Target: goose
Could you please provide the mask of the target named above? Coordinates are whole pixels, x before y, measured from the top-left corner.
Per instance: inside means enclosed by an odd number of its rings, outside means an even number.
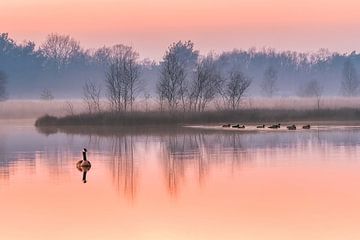
[[[276,129],[280,128],[280,123],[278,124],[269,126],[268,128],[272,129]]]
[[[89,168],[91,167],[91,163],[87,160],[87,156],[86,155],[87,150],[88,149],[84,148],[82,153],[83,157],[83,160],[81,160],[76,163],[76,167],[79,169],[80,168]]]
[[[296,130],[296,125],[292,124],[294,125],[288,126],[287,125],[287,129],[290,130]]]
[[[230,127],[232,125],[228,124],[224,124],[226,125],[222,125],[222,127]]]
[[[83,173],[82,181],[85,183],[87,182],[86,177],[87,173],[90,169],[91,168],[91,164],[87,159],[86,154],[87,150],[88,149],[84,148],[82,153],[83,155],[83,160],[78,161],[76,164],[77,169]]]
[[[257,128],[265,128],[265,125],[264,124],[262,125],[257,126]]]
[[[239,128],[241,126],[238,124],[236,125],[232,125],[232,128]]]
[[[245,127],[245,125],[242,125],[237,128],[239,128],[244,129]]]
[[[301,128],[306,129],[310,129],[310,124],[306,125]]]

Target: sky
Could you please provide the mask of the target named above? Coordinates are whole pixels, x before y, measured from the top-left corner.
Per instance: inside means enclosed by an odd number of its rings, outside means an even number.
[[[349,52],[360,49],[356,40],[360,39],[360,16],[358,12],[360,8],[360,2],[356,0],[303,0],[299,1],[289,0],[150,0],[0,0],[0,32],[8,32],[10,36],[19,42],[26,40],[32,40],[40,44],[50,32],[68,34],[79,40],[84,47],[93,48],[120,43],[132,46],[139,51],[142,58],[160,59],[169,44],[179,40],[191,40],[195,43],[195,47],[205,54],[210,51],[218,52],[230,50],[236,48],[241,49],[269,47],[281,50],[291,50],[307,52],[312,52],[322,48],[327,48],[332,51]]]

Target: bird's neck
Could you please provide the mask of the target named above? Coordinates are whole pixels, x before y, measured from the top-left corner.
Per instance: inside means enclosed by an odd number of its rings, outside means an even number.
[[[87,152],[83,152],[83,160],[87,161],[85,160],[87,160],[86,153]]]

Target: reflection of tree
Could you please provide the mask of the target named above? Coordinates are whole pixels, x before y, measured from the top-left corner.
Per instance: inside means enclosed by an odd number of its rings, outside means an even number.
[[[9,180],[10,174],[10,169],[9,164],[2,161],[0,163],[0,182],[7,182]]]
[[[112,152],[112,160],[111,162],[113,171],[112,174],[113,180],[115,183],[118,191],[123,191],[125,196],[132,200],[134,199],[136,191],[137,175],[137,170],[134,163],[134,149],[133,136],[128,135],[126,136],[114,137],[112,140],[112,144],[111,148]]]
[[[70,173],[68,168],[67,167],[69,160],[73,158],[73,153],[69,148],[65,148],[59,147],[59,148],[52,151],[46,151],[37,155],[36,158],[41,161],[44,165],[48,167],[49,174],[52,176],[52,179],[56,179],[64,177],[65,174],[69,174]],[[79,157],[80,159],[80,154]]]
[[[183,135],[178,134],[174,135],[170,135],[165,137],[162,141],[164,144],[161,145],[162,148],[161,153],[162,154],[161,158],[163,161],[163,165],[165,173],[167,183],[167,187],[171,195],[176,195],[178,190],[178,186],[185,178],[185,170],[192,166],[192,168],[196,168],[195,162],[197,162],[201,165],[202,162],[199,150],[200,150],[198,145],[199,143],[197,135]],[[199,171],[199,176],[200,178],[203,174]],[[204,169],[203,167],[199,167],[199,169]]]
[[[0,140],[0,181],[3,182],[8,181],[10,176],[10,166],[12,162],[12,161],[7,158],[6,157],[6,150],[5,146],[6,144],[5,140],[4,135],[3,136]]]
[[[94,149],[101,149],[102,142],[103,138],[97,135],[94,135],[90,134],[88,138],[88,146],[90,146]]]
[[[157,133],[154,129],[150,132],[140,129],[134,132],[128,129],[122,129],[114,131],[114,128],[101,128],[91,135],[85,131],[77,134],[88,137],[83,143],[88,144],[89,148],[100,153],[111,149],[110,165],[114,184],[119,191],[124,192],[125,196],[132,200],[136,195],[138,184],[139,163],[136,159],[143,152],[147,153],[158,149],[160,143],[159,157],[161,170],[164,177],[164,185],[172,196],[176,197],[184,186],[185,182],[202,185],[212,176],[221,174],[225,170],[238,174],[238,170],[256,164],[263,166],[277,166],[284,157],[279,158],[279,154],[289,156],[288,161],[293,161],[291,156],[309,151],[322,149],[324,155],[332,152],[334,146],[357,147],[359,142],[359,130],[354,131],[344,130],[331,130],[322,129],[306,131],[299,130],[295,132],[285,131],[270,131],[263,133],[259,133],[224,131],[214,131],[196,130],[188,128],[180,129],[171,129],[161,128]],[[50,168],[51,174],[62,174],[67,171],[66,166],[68,159],[73,159],[72,151],[66,153],[66,148],[55,145],[59,150],[48,149],[37,153],[34,163],[39,159]],[[5,160],[0,161],[0,178],[13,175],[11,166],[20,160],[23,166],[25,156],[29,162],[30,160],[27,152],[24,156],[4,154],[0,156]],[[66,142],[69,149],[79,144],[78,135],[68,135],[62,144]],[[0,139],[0,154],[10,151],[6,148],[2,148]],[[348,154],[356,154],[356,151],[348,151]],[[39,147],[30,150],[36,152]]]
[[[11,155],[7,153],[3,154],[2,148],[0,145],[0,152],[2,153],[0,156],[0,184],[3,182],[7,182],[12,175],[17,171],[18,165],[18,164],[25,165],[26,170],[30,173],[35,173],[36,166],[35,161],[36,161],[35,154],[25,154],[21,153],[11,154]]]
[[[229,150],[229,159],[231,164],[231,168],[233,172],[236,168],[241,168],[248,165],[251,161],[251,153],[244,147],[243,146],[241,138],[244,137],[240,134],[238,134],[234,133],[234,134],[229,135],[227,139],[224,141],[224,145],[227,145]]]
[[[228,134],[224,135],[214,134],[206,134],[199,132],[201,133],[171,135],[162,138],[162,143],[161,157],[166,179],[167,186],[169,193],[173,196],[177,195],[180,186],[187,176],[191,170],[198,180],[198,184],[202,184],[206,178],[211,167],[214,166],[229,163],[233,166],[239,166],[240,163],[248,162],[250,158],[250,154],[245,150],[242,147],[239,134]]]

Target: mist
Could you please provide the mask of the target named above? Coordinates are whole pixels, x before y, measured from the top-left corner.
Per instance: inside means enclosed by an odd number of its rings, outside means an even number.
[[[6,94],[8,99],[40,99],[44,91],[50,92],[54,99],[66,99],[71,98],[78,99],[83,97],[83,87],[88,80],[97,84],[102,88],[105,88],[105,76],[109,59],[108,50],[114,46],[104,46],[97,49],[86,49],[82,47],[80,42],[68,35],[50,34],[38,47],[32,40],[19,43],[13,39],[6,33],[1,33],[0,38],[0,71],[6,75]],[[223,78],[227,78],[231,71],[240,71],[252,80],[246,94],[252,97],[286,97],[297,96],[301,97],[309,95],[304,90],[311,81],[316,81],[322,90],[322,95],[330,97],[341,96],[356,96],[359,92],[357,75],[360,65],[360,56],[357,52],[345,53],[331,52],[325,48],[313,53],[307,53],[291,51],[279,51],[269,48],[258,49],[252,48],[247,50],[235,49],[231,51],[216,53],[211,53],[214,62]],[[147,95],[155,98],[157,94],[157,84],[161,76],[161,69],[164,59],[157,62],[151,59],[137,59],[140,69],[141,91],[137,94],[141,97]],[[196,54],[192,60],[194,64],[209,54],[196,51],[196,45],[192,45]],[[352,85],[345,87],[344,82],[347,74],[343,71],[350,71]],[[194,78],[193,73],[195,68],[192,64],[186,77],[190,82]],[[272,81],[271,86],[273,91],[269,94],[267,85],[266,81]],[[266,75],[270,70],[271,80]],[[354,92],[349,92],[345,88],[350,88]],[[107,97],[104,93],[102,98]]]

